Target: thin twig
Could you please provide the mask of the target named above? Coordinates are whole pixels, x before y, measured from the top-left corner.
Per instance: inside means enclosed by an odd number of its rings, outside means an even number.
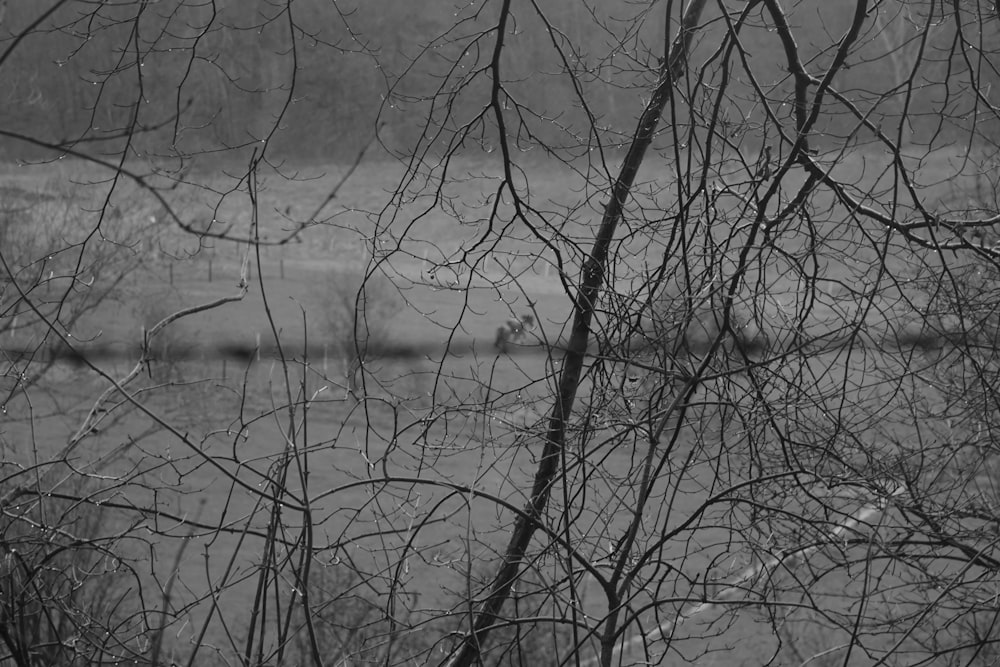
[[[732,600],[739,594],[746,592],[745,584],[758,579],[762,575],[780,566],[792,567],[808,559],[812,553],[862,524],[884,510],[890,500],[905,493],[908,488],[903,484],[898,484],[887,496],[865,504],[851,516],[830,530],[827,541],[822,541],[807,547],[787,550],[755,565],[750,566],[725,583],[726,588],[722,590],[711,600],[701,602],[679,612],[674,617],[663,622],[648,632],[638,634],[618,644],[613,651],[616,657],[650,642],[665,637],[683,622],[713,609]],[[595,656],[581,664],[581,667],[588,667],[599,664],[600,656]]]

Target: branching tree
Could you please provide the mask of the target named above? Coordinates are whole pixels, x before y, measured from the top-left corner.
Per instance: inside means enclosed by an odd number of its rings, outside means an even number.
[[[0,136],[13,162],[0,168],[0,349],[3,355],[0,503],[0,663],[20,666],[133,662],[148,664],[621,665],[641,664],[988,665],[999,658],[1000,506],[997,144],[1000,24],[992,1],[839,0],[825,3],[484,0],[462,4],[281,0],[230,2],[13,3],[0,17],[0,79],[19,103],[0,111]],[[503,350],[493,344],[498,324],[528,315],[536,325]]]

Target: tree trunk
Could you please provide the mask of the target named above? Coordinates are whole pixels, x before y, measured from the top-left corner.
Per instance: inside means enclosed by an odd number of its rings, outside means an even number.
[[[451,667],[468,667],[476,662],[514,582],[520,575],[521,564],[531,539],[547,505],[552,486],[559,470],[558,462],[566,441],[566,425],[573,408],[589,342],[590,326],[598,301],[605,274],[609,252],[624,206],[676,80],[684,73],[688,51],[706,0],[691,0],[684,12],[680,29],[662,63],[657,83],[640,119],[627,154],[613,186],[590,255],[585,263],[573,309],[574,319],[569,342],[563,360],[556,401],[551,412],[542,455],[536,473],[530,498],[522,514],[517,517],[503,561],[493,580],[492,589],[473,620],[473,627],[444,663]]]

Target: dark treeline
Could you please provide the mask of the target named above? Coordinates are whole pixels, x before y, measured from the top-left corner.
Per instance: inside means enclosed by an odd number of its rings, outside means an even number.
[[[7,159],[52,155],[51,146],[97,154],[138,156],[242,153],[267,141],[272,154],[325,161],[349,161],[376,131],[384,147],[402,153],[417,142],[450,142],[462,121],[481,113],[488,88],[496,10],[490,3],[412,2],[381,0],[271,2],[267,0],[219,0],[213,3],[163,0],[156,2],[92,3],[83,1],[10,3],[0,25],[7,61],[2,82],[7,102],[0,110],[0,130]],[[506,131],[528,145],[536,139],[577,150],[599,141],[613,147],[634,128],[638,91],[646,89],[658,66],[646,56],[664,36],[635,28],[662,22],[638,22],[638,13],[651,9],[621,0],[587,4],[574,0],[552,0],[543,4],[550,31],[528,1],[516,0],[518,22],[508,25],[501,72],[505,72],[506,104],[533,109]],[[849,64],[836,86],[863,108],[877,99],[866,99],[867,83],[906,65],[907,49],[916,48],[918,36],[901,23],[872,30],[863,37],[874,57]],[[792,85],[769,26],[757,11],[741,32],[749,63],[774,98],[787,97]],[[941,62],[940,78],[954,83],[955,99],[900,94],[899,106],[910,104],[906,133],[919,132],[922,116],[931,127],[944,109],[971,122],[977,110],[954,108],[964,81],[962,72]],[[731,107],[725,119],[734,133],[759,131],[768,121],[761,112],[736,72]],[[805,34],[838,34],[851,18],[843,1],[817,4],[813,25],[800,27]],[[693,62],[704,62],[726,25],[717,13],[707,13]],[[805,39],[800,45],[808,70],[821,71],[834,52],[816,52]],[[883,102],[871,120],[892,133],[900,128]],[[845,113],[842,128],[834,115],[822,129],[835,136],[856,122]],[[930,41],[947,47],[955,35],[947,21]],[[432,140],[420,119],[449,117]],[[462,140],[488,150],[493,143],[487,135]],[[696,100],[700,94],[693,76],[682,93]],[[584,110],[574,86],[584,92],[589,106]],[[402,85],[397,82],[407,68],[411,73]],[[561,74],[572,69],[576,81]],[[920,5],[931,12],[935,2]]]
[[[282,360],[310,361],[314,364],[327,359],[338,359],[339,349],[335,346],[321,344],[299,345],[284,342],[280,348],[268,342],[258,345],[250,341],[243,343],[231,340],[217,342],[198,340],[174,340],[152,347],[145,362],[152,364],[215,360],[249,362],[255,359]],[[133,361],[141,350],[121,344],[93,344],[69,346],[60,340],[46,346],[26,348],[4,347],[4,353],[13,360],[63,361],[80,366],[90,363],[110,361]],[[994,342],[985,335],[977,336],[959,331],[902,330],[873,341],[872,348],[883,351],[909,350],[913,351],[944,350],[957,346],[975,346],[985,348]],[[395,340],[373,341],[366,351],[369,358],[387,360],[415,360],[439,355],[445,347],[445,342],[407,342]],[[470,339],[451,340],[447,345],[448,354],[456,356],[468,354],[497,353],[490,341]],[[766,337],[734,341],[734,352],[756,360],[769,351]],[[511,344],[501,352],[506,355],[530,354],[544,351],[548,353],[565,351],[567,342],[560,338],[550,349],[535,343]],[[830,354],[849,347],[856,350],[866,346],[848,336],[830,338],[814,349]],[[704,353],[708,345],[703,342],[691,346],[693,352]]]

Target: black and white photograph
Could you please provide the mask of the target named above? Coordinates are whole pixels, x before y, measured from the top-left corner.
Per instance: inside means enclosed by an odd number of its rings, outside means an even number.
[[[0,0],[0,559],[0,667],[651,667],[1000,667],[1000,6],[992,0]]]

